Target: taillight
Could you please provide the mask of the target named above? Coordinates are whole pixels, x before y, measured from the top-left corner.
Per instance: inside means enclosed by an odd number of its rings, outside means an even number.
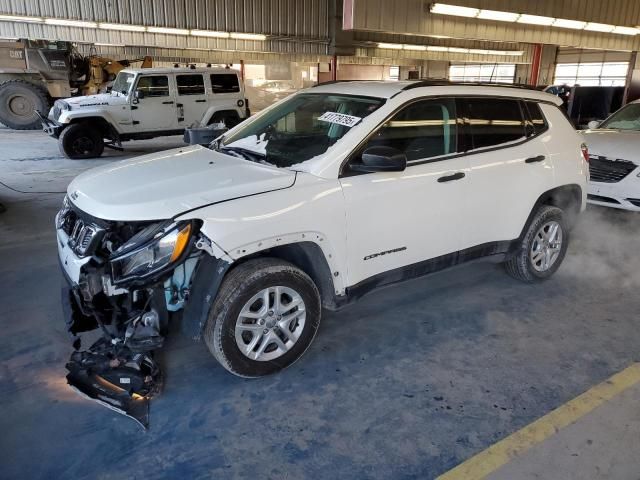
[[[585,161],[588,163],[589,161],[589,154],[587,145],[584,142],[581,146],[581,150]]]

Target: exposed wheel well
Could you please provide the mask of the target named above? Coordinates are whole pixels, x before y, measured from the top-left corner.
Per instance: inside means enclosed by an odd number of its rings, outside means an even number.
[[[312,242],[301,242],[274,247],[242,258],[232,264],[229,271],[248,260],[260,257],[268,257],[281,259],[289,262],[299,268],[311,277],[320,292],[323,307],[329,309],[336,309],[336,296],[334,286],[332,273],[323,252],[319,246]]]
[[[569,228],[573,227],[581,210],[582,202],[582,188],[576,184],[571,184],[555,188],[543,193],[536,202],[530,213],[528,218],[523,227],[520,238],[523,238],[527,228],[539,207],[543,205],[555,206],[563,210],[566,214]]]
[[[213,123],[218,123],[221,121],[227,122],[227,127],[230,128],[240,123],[241,119],[237,111],[235,110],[222,110],[214,113],[211,117],[207,123],[207,125],[211,125]]]
[[[540,198],[539,204],[549,205],[557,207],[561,209],[566,213],[569,226],[573,227],[581,210],[582,200],[582,188],[578,185],[573,184],[559,187],[544,193]]]

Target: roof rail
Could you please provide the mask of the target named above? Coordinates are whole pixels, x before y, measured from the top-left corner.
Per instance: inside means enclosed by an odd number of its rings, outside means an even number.
[[[309,88],[313,88],[321,86],[330,85],[340,83],[359,82],[374,81],[376,80],[331,80],[326,82],[318,83]]]
[[[515,84],[480,82],[465,82],[453,81],[445,79],[422,79],[404,87],[402,90],[408,90],[416,88],[432,86],[484,86],[495,87],[514,88],[532,90],[539,90],[535,87],[527,84]]]

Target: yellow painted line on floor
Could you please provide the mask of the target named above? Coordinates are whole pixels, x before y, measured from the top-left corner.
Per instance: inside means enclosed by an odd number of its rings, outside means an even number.
[[[553,435],[563,428],[575,422],[582,417],[608,401],[625,390],[640,382],[640,363],[635,363],[624,370],[614,375],[602,383],[593,387],[584,393],[511,435],[438,477],[437,480],[471,480],[482,479],[510,461]]]

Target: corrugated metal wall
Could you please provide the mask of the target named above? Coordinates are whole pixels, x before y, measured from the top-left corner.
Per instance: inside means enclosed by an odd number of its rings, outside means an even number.
[[[556,59],[556,63],[567,63],[610,62],[631,62],[631,52],[602,51],[567,48],[559,48]]]
[[[486,40],[552,44],[566,46],[620,50],[640,50],[640,37],[600,33],[550,27],[545,27],[431,14],[429,8],[430,0],[354,0],[354,29],[363,30],[420,35],[442,35],[451,37]],[[447,0],[442,2],[459,5],[499,10],[630,26],[640,25],[640,0],[541,0],[533,1],[511,0]]]
[[[323,0],[128,0],[0,0],[0,13],[23,15],[54,17],[140,25],[258,33],[270,35],[296,36],[320,39],[327,39],[329,35],[329,1]]]
[[[251,52],[274,52],[288,54],[298,53],[305,54],[326,55],[328,51],[328,42],[290,37],[270,37],[265,41],[257,41],[196,37],[147,33],[111,31],[87,28],[67,27],[11,22],[0,22],[0,37],[11,38],[19,38],[64,40],[82,43],[109,43],[118,45],[160,47],[187,49],[225,50]]]

